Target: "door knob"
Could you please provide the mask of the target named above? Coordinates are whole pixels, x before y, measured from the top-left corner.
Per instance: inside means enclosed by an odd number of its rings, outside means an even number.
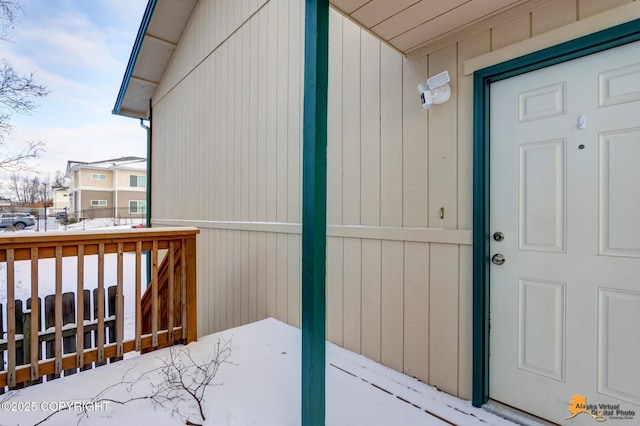
[[[503,255],[499,253],[495,254],[494,254],[491,259],[492,263],[496,264],[497,265],[501,265],[505,263],[505,259]]]

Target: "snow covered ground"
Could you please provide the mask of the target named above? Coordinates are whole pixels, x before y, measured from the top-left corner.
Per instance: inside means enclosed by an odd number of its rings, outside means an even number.
[[[204,337],[187,346],[194,361],[200,363],[206,359],[219,339],[224,342],[231,338],[230,364],[223,364],[204,396],[204,422],[200,417],[195,403],[186,402],[173,406],[156,406],[146,399],[119,405],[116,401],[127,401],[139,396],[149,395],[162,376],[154,373],[130,387],[123,385],[117,386],[102,394],[101,398],[113,400],[104,405],[86,404],[107,388],[123,380],[134,380],[142,374],[160,366],[169,355],[169,348],[29,388],[0,396],[0,425],[32,425],[51,414],[54,409],[73,402],[76,408],[55,414],[44,425],[85,424],[89,425],[138,424],[173,425],[185,424],[185,419],[207,425],[250,425],[279,426],[300,424],[300,346],[300,330],[273,319],[262,321]],[[328,343],[326,375],[326,424],[379,426],[398,425],[486,425],[505,426],[513,423],[427,385],[359,355]],[[95,410],[82,417],[82,404]]]

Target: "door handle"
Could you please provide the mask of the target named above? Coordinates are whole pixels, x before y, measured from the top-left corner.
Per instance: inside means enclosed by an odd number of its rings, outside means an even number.
[[[504,264],[506,260],[502,254],[498,253],[492,256],[491,260],[493,264],[500,265]]]

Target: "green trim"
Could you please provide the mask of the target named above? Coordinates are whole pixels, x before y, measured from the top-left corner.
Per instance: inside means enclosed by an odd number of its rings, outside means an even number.
[[[305,60],[304,85],[303,142],[302,271],[302,408],[301,418],[303,426],[325,425],[325,377],[326,343],[325,333],[326,313],[325,287],[326,235],[327,133],[328,48],[329,0],[307,0],[305,12]]]
[[[145,35],[147,31],[157,3],[157,0],[149,0],[146,7],[134,44],[121,85],[112,114],[126,116],[134,118],[141,118],[139,117],[134,117],[121,112],[122,103],[132,77],[133,73],[141,48]]]
[[[489,399],[489,297],[490,292],[489,271],[489,196],[489,167],[490,149],[489,118],[490,84],[505,79],[640,40],[640,19],[632,21],[536,52],[477,71],[474,75],[474,125],[473,218],[473,307],[473,381],[472,404],[478,408]]]

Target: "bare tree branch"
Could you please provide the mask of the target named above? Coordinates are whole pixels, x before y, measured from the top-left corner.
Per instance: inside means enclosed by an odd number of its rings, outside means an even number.
[[[43,97],[50,94],[46,86],[36,83],[34,78],[35,72],[31,72],[28,74],[19,74],[6,59],[0,59],[0,104],[16,112],[25,114],[29,113],[38,106],[33,99]]]
[[[23,151],[16,153],[9,152],[4,144],[4,139],[11,134],[12,128],[10,122],[12,113],[30,114],[38,105],[35,100],[49,95],[49,91],[45,85],[40,84],[35,81],[35,72],[32,71],[26,74],[19,73],[8,60],[1,58],[0,63],[0,168],[10,172],[25,171],[34,171],[32,167],[28,165],[28,160],[38,157],[44,148],[44,142],[28,142],[28,147]],[[7,31],[13,28],[18,16],[22,11],[20,0],[0,0],[0,40],[8,41]]]
[[[223,383],[212,383],[222,364],[235,364],[229,360],[231,353],[231,339],[223,343],[218,339],[211,352],[204,361],[198,361],[193,358],[190,351],[187,347],[179,346],[170,347],[168,358],[158,358],[163,364],[155,369],[148,370],[136,377],[129,378],[136,365],[128,369],[123,375],[120,381],[105,388],[93,397],[87,400],[88,404],[84,406],[107,402],[124,406],[133,402],[148,400],[156,407],[168,408],[188,425],[201,426],[187,418],[181,410],[181,406],[195,401],[202,421],[206,420],[203,405],[205,392],[209,386],[219,386]],[[128,394],[134,394],[128,399],[122,400],[109,396],[113,392],[117,392],[123,388]],[[41,425],[56,415],[70,409],[65,406],[53,412],[34,425]],[[140,395],[135,395],[136,388],[144,382],[151,386],[151,391]],[[77,425],[90,416],[89,409],[83,409],[78,416]]]
[[[13,29],[13,25],[17,19],[17,15],[22,11],[19,0],[0,0],[0,29],[2,32],[0,39],[8,40],[8,38],[6,35],[8,29]]]
[[[40,141],[33,141],[27,142],[27,147],[23,150],[17,153],[9,151],[1,140],[2,138],[2,130],[0,125],[0,168],[11,173],[24,172],[35,172],[35,167],[29,163],[29,160],[38,158],[44,151],[45,142]]]

